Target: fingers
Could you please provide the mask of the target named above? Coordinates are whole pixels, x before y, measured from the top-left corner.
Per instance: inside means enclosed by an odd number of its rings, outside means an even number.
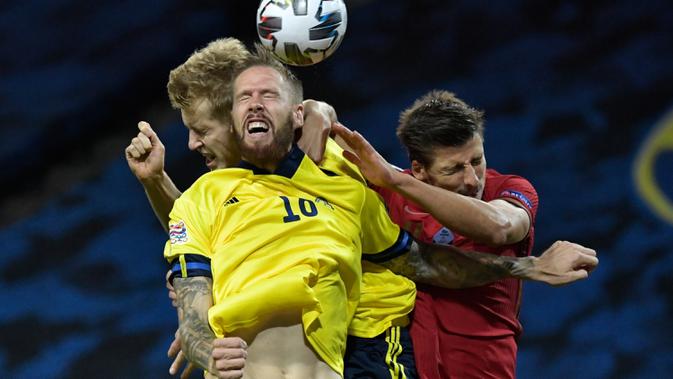
[[[214,365],[217,370],[220,371],[242,370],[245,365],[245,358],[223,358],[214,360]]]
[[[598,258],[595,256],[584,254],[579,254],[577,258],[574,263],[574,267],[576,268],[591,269],[595,268],[598,264],[599,262]]]
[[[130,156],[137,159],[145,155],[151,151],[152,145],[147,136],[141,133],[139,133],[137,137],[134,137],[131,141],[131,143],[126,149],[127,156]]]
[[[359,167],[360,167],[360,162],[361,164],[359,157],[354,153],[350,151],[346,150],[344,150],[342,156],[352,163]]]
[[[335,133],[346,141],[348,145],[352,147],[354,151],[361,155],[365,155],[369,156],[378,154],[371,144],[357,131],[352,131],[342,124],[338,122],[332,123],[332,129]]]
[[[171,301],[172,306],[177,307],[177,295],[174,288],[170,282],[169,280],[171,274],[171,270],[169,270],[166,275],[166,287],[168,291],[168,296]]]
[[[186,358],[183,352],[181,351],[180,351],[171,365],[169,369],[169,374],[174,375],[176,375],[178,371],[182,366],[186,360]],[[183,373],[184,375],[184,370]]]
[[[181,352],[181,346],[179,338],[177,333],[176,331],[176,336],[169,347],[167,354],[169,358],[173,358]]]
[[[175,291],[173,290],[169,290],[168,295],[169,299],[171,300],[171,304],[172,306],[177,308],[178,305],[177,300],[177,295]]]
[[[152,137],[156,136],[156,134],[153,130],[148,122],[144,121],[140,121],[138,124],[138,128],[140,132],[139,134],[142,134],[148,138],[152,138]]]
[[[234,370],[232,371],[218,371],[218,373],[217,377],[221,379],[239,379],[243,377],[243,371],[241,370]]]
[[[596,251],[593,249],[582,246],[583,245],[574,244],[580,253],[591,256],[596,257],[597,255]]]
[[[140,132],[136,138],[138,138],[140,143],[143,148],[147,151],[151,150],[152,146],[152,145],[149,138],[144,134]]]
[[[332,132],[340,136],[345,140],[348,142],[352,139],[353,132],[345,126],[342,124],[338,122],[334,122],[333,124],[332,122]]]
[[[586,279],[589,275],[587,271],[585,270],[577,270],[575,271],[568,272],[566,276],[565,274],[564,280],[558,283],[554,284],[555,285],[562,285],[571,283],[580,280]]]
[[[125,155],[126,153],[127,158],[139,158],[141,155],[135,148],[133,145],[129,145],[125,150]]]
[[[146,148],[149,150],[156,150],[163,151],[164,148],[162,143],[155,131],[151,128],[150,124],[144,121],[138,122],[138,129],[141,131],[138,135],[139,138],[147,138],[147,142],[150,143],[150,147]]]
[[[567,241],[557,241],[551,246],[554,247],[558,247],[556,248],[566,245],[568,245],[572,247],[579,252],[583,254],[594,256],[597,256],[597,252],[593,249],[584,246],[573,242]]]
[[[238,337],[227,337],[223,338],[218,338],[213,340],[213,348],[238,348],[247,349],[247,343],[242,339]]]
[[[180,379],[188,379],[196,367],[193,363],[190,362],[189,361],[187,365],[184,369],[181,374]]]
[[[245,360],[247,357],[247,344],[241,338],[235,337],[226,337],[228,338],[215,339],[213,342],[213,346],[212,355],[214,363],[214,367],[218,370],[218,377],[223,378],[238,378],[242,377],[242,371],[245,365]]]
[[[363,136],[357,132],[351,130],[339,122],[332,123],[332,129],[336,134],[340,136],[351,146],[355,148],[362,148],[363,142],[367,143]]]

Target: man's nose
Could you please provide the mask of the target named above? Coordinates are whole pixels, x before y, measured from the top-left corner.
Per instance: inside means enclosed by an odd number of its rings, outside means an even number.
[[[264,109],[264,106],[259,96],[253,96],[250,102],[249,109],[251,111],[256,112],[260,111]]]
[[[252,112],[259,112],[263,110],[263,105],[260,103],[253,103],[252,105],[251,103],[249,110]]]
[[[467,164],[465,169],[464,171],[464,175],[463,179],[465,186],[467,186],[471,188],[478,186],[479,180],[475,169],[471,164]]]
[[[191,151],[195,151],[197,150],[203,145],[201,140],[199,136],[194,132],[190,130],[189,132],[188,147]]]

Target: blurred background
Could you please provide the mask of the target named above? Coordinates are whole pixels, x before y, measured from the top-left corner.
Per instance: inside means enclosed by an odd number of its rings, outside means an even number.
[[[673,372],[673,146],[673,9],[668,1],[530,1],[350,0],[346,38],[334,56],[316,66],[299,70],[307,96],[334,104],[343,123],[362,132],[391,162],[406,168],[407,160],[394,134],[399,111],[430,89],[447,89],[487,113],[486,148],[489,167],[529,178],[541,197],[536,229],[538,253],[558,238],[589,245],[599,251],[602,264],[589,280],[562,288],[525,284],[518,372],[520,378],[665,378]],[[2,2],[0,9],[0,159],[4,161],[0,205],[0,376],[10,378],[166,378],[170,362],[164,355],[178,323],[164,288],[163,234],[139,184],[128,170],[123,153],[141,119],[150,121],[167,147],[167,170],[182,190],[206,170],[201,157],[186,149],[187,133],[176,111],[170,109],[165,89],[168,72],[212,39],[230,35],[251,43],[257,39],[254,22],[257,1],[128,1],[27,0]]]

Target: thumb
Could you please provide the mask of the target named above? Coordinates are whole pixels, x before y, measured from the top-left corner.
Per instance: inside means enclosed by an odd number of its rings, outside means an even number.
[[[579,270],[571,271],[565,276],[565,280],[554,285],[562,285],[571,283],[580,280],[585,279],[588,277],[588,273],[585,269],[581,269]]]
[[[160,142],[156,133],[151,127],[149,123],[145,121],[141,121],[138,123],[138,127],[139,131],[149,138],[150,141],[153,147],[154,146],[162,142]]]

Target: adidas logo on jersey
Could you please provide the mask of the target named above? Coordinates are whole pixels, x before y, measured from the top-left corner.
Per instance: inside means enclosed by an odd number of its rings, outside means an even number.
[[[226,206],[240,202],[235,196],[233,196],[224,203],[223,206]]]

